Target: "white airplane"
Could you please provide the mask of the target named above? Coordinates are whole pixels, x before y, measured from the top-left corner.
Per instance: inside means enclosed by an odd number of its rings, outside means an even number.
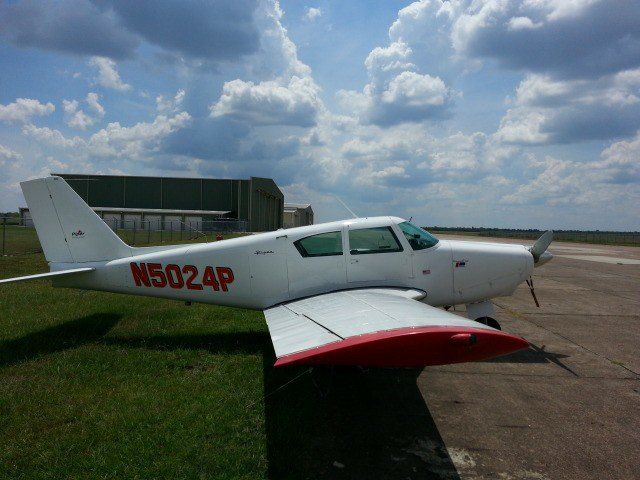
[[[54,287],[87,289],[263,310],[277,357],[276,365],[311,364],[387,366],[414,366],[437,365],[486,359],[529,347],[526,339],[500,331],[490,298],[512,294],[518,285],[530,278],[534,267],[553,258],[546,250],[552,239],[552,232],[547,232],[532,246],[439,240],[411,223],[395,217],[360,218],[275,231],[210,243],[135,248],[125,244],[60,177],[53,176],[21,183],[46,258],[51,272],[2,280],[1,284],[51,277]],[[468,320],[442,309],[465,303]]]

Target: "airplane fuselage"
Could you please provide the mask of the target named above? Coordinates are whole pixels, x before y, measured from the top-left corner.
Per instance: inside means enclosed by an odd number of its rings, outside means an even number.
[[[525,246],[446,240],[441,240],[428,248],[415,249],[399,225],[404,221],[394,216],[341,221],[264,233],[215,242],[171,247],[134,248],[132,256],[104,262],[90,262],[82,264],[97,270],[70,278],[54,279],[54,286],[97,290],[256,309],[264,309],[283,302],[332,291],[366,287],[402,287],[422,290],[427,293],[423,301],[433,306],[468,304],[510,294],[533,272],[533,258]],[[380,232],[376,245],[369,249],[355,248],[362,231]],[[321,253],[309,253],[304,247],[305,239],[311,238]],[[65,270],[70,264],[51,263],[52,270]],[[328,248],[322,242],[331,242]]]

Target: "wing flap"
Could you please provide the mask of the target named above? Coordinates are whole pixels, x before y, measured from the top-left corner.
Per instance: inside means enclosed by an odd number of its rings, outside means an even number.
[[[361,289],[329,293],[299,300],[265,310],[265,314],[277,357],[276,366],[302,364],[362,365],[379,366],[414,366],[435,365],[479,360],[505,354],[527,347],[528,343],[520,338],[414,300],[403,289]]]
[[[0,279],[0,284],[8,283],[12,283],[43,279],[61,276],[71,275],[93,271],[95,270],[95,268],[89,267],[84,267],[82,268],[72,269],[55,271],[46,273],[17,277],[5,279]]]
[[[332,333],[305,316],[297,314],[285,306],[281,305],[264,311],[265,316],[276,355],[278,357],[286,355],[294,351],[300,351],[318,347],[330,343],[342,340],[342,338]]]

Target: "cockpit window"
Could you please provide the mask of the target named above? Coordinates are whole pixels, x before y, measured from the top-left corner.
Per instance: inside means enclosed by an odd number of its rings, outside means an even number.
[[[403,222],[398,225],[404,234],[407,240],[413,249],[414,250],[420,250],[432,247],[440,241],[431,234],[409,222]]]
[[[342,235],[340,231],[329,232],[311,236],[299,240],[293,243],[303,257],[314,257],[340,255],[343,255],[342,242]]]

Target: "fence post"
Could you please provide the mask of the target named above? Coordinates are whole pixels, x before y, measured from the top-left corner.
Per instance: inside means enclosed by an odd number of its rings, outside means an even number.
[[[2,244],[2,255],[4,258],[5,253],[6,235],[6,217],[3,217],[3,225]]]
[[[133,220],[133,236],[132,245],[135,246],[136,237],[136,233],[137,221],[135,220]]]

